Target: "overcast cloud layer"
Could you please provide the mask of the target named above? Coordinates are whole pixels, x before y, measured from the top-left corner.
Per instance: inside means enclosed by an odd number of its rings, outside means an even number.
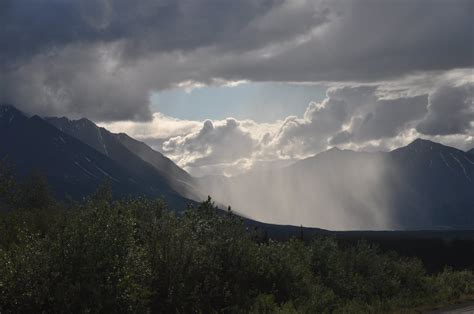
[[[376,1],[372,0],[336,1],[312,0],[246,0],[232,1],[210,0],[145,0],[138,2],[115,0],[68,1],[60,0],[3,0],[0,5],[0,67],[2,74],[0,85],[0,101],[11,103],[27,111],[50,115],[86,116],[92,119],[106,121],[130,119],[135,120],[150,120],[152,115],[149,109],[149,93],[181,84],[218,83],[223,80],[286,81],[373,81],[390,79],[418,72],[472,67],[474,55],[472,17],[474,3],[469,0]]]
[[[27,112],[51,116],[87,117],[104,123],[115,131],[126,131],[151,143],[194,174],[221,173],[231,174],[269,164],[282,164],[314,154],[332,146],[371,150],[392,148],[406,143],[420,135],[465,149],[473,146],[473,104],[474,28],[472,24],[474,2],[469,0],[391,0],[387,1],[365,0],[245,0],[233,1],[211,0],[92,0],[88,1],[42,0],[2,0],[0,6],[0,102],[14,105]],[[230,119],[219,121],[185,121],[149,111],[150,93],[166,89],[225,84],[241,80],[304,83],[324,82],[329,88],[326,99],[320,103],[310,103],[303,117],[290,116],[283,120],[266,124]]]

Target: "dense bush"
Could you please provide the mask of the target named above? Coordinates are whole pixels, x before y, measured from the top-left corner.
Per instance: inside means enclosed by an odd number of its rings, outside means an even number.
[[[363,242],[355,246],[344,247],[332,238],[319,238],[307,243],[297,239],[279,242],[263,238],[254,230],[247,230],[240,218],[229,212],[217,210],[210,199],[196,208],[188,208],[181,216],[167,210],[164,203],[140,198],[114,201],[105,186],[88,200],[66,206],[40,195],[49,192],[43,188],[34,198],[12,202],[15,209],[0,216],[0,312],[203,312],[304,313],[327,312],[371,312],[388,311],[453,300],[474,293],[474,276],[472,272],[447,270],[437,275],[427,275],[420,260],[399,257],[393,253],[382,253],[375,247]],[[22,187],[6,186],[10,193],[22,193]]]

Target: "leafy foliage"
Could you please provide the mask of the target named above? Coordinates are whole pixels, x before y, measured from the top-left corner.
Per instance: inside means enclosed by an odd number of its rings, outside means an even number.
[[[303,313],[326,312],[375,312],[396,310],[457,299],[463,296],[474,294],[474,274],[469,271],[453,271],[448,269],[437,275],[428,275],[419,260],[399,257],[394,253],[383,253],[376,247],[364,242],[354,246],[344,246],[332,238],[320,238],[305,242],[298,238],[287,241],[262,240],[258,231],[247,230],[241,218],[234,215],[230,209],[226,212],[217,209],[210,198],[196,208],[188,208],[183,214],[177,215],[166,209],[164,202],[140,198],[113,201],[109,190],[105,184],[90,199],[65,206],[51,199],[47,188],[38,186],[31,200],[0,216],[0,312],[152,312]],[[1,185],[2,191],[15,186],[15,193],[31,192],[31,187],[23,188],[5,179]]]

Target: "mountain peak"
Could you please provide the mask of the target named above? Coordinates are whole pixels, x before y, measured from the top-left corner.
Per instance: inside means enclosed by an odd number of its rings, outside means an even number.
[[[73,134],[85,132],[90,132],[96,136],[99,129],[102,129],[90,120],[86,118],[82,118],[75,120],[70,119],[66,117],[56,118],[58,117],[49,117],[45,119],[57,128],[68,133],[74,133],[71,135],[76,136]]]
[[[452,148],[442,144],[425,139],[419,138],[417,138],[409,144],[403,147],[401,147],[397,149],[395,149],[395,151],[400,150],[413,150],[418,152],[427,151],[438,150],[443,149],[447,149]]]
[[[10,105],[0,105],[0,126],[3,127],[9,127],[14,121],[23,119],[27,119],[27,117],[23,112],[19,110],[15,107]]]
[[[84,117],[82,118],[81,118],[77,120],[76,121],[80,123],[88,124],[96,126],[96,124],[90,120]],[[73,119],[72,121],[74,121]]]
[[[1,106],[0,104],[0,118],[6,115],[7,114],[11,115],[15,115],[26,116],[24,113],[15,107],[11,105],[6,104],[2,104]]]
[[[416,138],[416,139],[406,146],[424,146],[428,145],[439,144],[432,141],[425,139],[420,138]]]
[[[77,127],[87,127],[98,128],[98,127],[95,123],[88,119],[84,117],[76,120],[67,119],[68,123],[75,125]]]
[[[440,143],[429,140],[418,138],[411,143],[404,147],[399,148],[401,149],[405,149],[414,150],[419,152],[426,151],[457,151],[465,153],[465,152],[457,148],[450,146],[445,145]]]

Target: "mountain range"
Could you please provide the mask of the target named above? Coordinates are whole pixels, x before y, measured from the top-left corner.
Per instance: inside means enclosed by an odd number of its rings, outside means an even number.
[[[427,140],[418,139],[408,145],[389,152],[358,152],[334,148],[298,162],[284,168],[251,173],[229,178],[225,177],[212,177],[202,178],[202,186],[206,186],[218,200],[226,200],[244,215],[260,220],[276,223],[289,223],[295,225],[316,226],[329,229],[351,230],[360,229],[470,229],[474,227],[474,154]]]
[[[185,185],[180,183],[181,177],[188,175],[168,159],[156,151],[147,156],[148,150],[139,150],[140,146],[145,144],[135,141],[123,135],[111,133],[98,127],[88,120],[69,121],[65,119],[42,118],[38,116],[29,117],[12,106],[0,106],[0,158],[5,159],[14,166],[19,175],[25,175],[33,171],[38,171],[46,176],[57,197],[62,198],[70,197],[78,199],[93,193],[102,182],[109,181],[115,195],[119,197],[130,195],[141,195],[149,197],[162,197],[174,208],[184,208],[190,201],[182,195],[188,195],[188,190]],[[140,153],[132,153],[126,145],[137,148]],[[144,155],[153,162],[144,161],[139,155]]]
[[[164,198],[170,207],[178,210],[195,201],[199,201],[209,194],[221,204],[230,205],[242,216],[273,223],[300,225],[342,230],[355,229],[474,229],[474,149],[467,152],[426,140],[419,139],[406,146],[387,152],[358,152],[347,150],[332,149],[282,168],[249,173],[234,177],[214,176],[194,178],[169,159],[149,146],[122,133],[114,134],[86,119],[72,120],[64,118],[29,116],[11,106],[0,106],[0,159],[6,159],[13,164],[20,177],[36,170],[44,174],[58,197],[79,199],[92,193],[105,180],[109,181],[116,196],[139,195]]]
[[[115,134],[110,132],[104,128],[98,126],[88,119],[72,120],[63,117],[61,118],[49,117],[43,119],[61,131],[73,137],[90,146],[112,160],[120,166],[136,176],[153,180],[157,179],[165,181],[167,185],[184,197],[191,198],[198,198],[199,194],[194,185],[194,178],[168,158],[156,151],[144,143],[136,140],[123,133]]]

